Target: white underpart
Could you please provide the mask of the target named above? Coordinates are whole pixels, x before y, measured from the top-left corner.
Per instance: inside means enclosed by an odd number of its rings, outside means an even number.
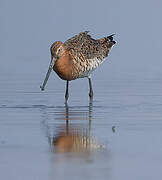
[[[97,58],[93,58],[95,59],[90,59],[88,60],[89,64],[87,67],[86,62],[83,62],[83,67],[81,68],[81,72],[79,78],[83,78],[86,77],[90,78],[91,74],[104,60],[99,59]]]

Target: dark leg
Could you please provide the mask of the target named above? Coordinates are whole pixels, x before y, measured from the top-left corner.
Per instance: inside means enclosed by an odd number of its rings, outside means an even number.
[[[93,100],[94,99],[90,98],[89,105],[89,137],[90,135],[91,128],[92,120],[92,115],[93,113],[92,112],[93,108],[92,110],[93,104]]]
[[[66,113],[66,135],[70,134],[69,133],[69,109],[67,103],[65,103]]]
[[[88,78],[89,82],[89,89],[90,87],[89,95],[91,99],[93,96],[93,92],[91,79],[90,77]]]
[[[65,98],[65,102],[66,104],[69,96],[68,88],[69,84],[69,81],[67,79],[66,88]]]

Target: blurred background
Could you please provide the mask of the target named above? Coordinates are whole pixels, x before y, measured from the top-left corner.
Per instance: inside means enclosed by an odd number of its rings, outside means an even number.
[[[50,61],[50,56],[49,49],[52,43],[57,40],[64,41],[82,31],[89,30],[92,37],[97,38],[108,35],[112,33],[116,33],[115,39],[118,42],[111,53],[111,61],[105,63],[99,68],[98,72],[102,72],[103,76],[107,76],[111,79],[120,77],[129,78],[135,77],[140,79],[141,77],[150,78],[158,78],[161,74],[161,33],[162,29],[161,20],[162,11],[161,13],[162,2],[159,0],[154,0],[142,1],[138,0],[134,1],[125,0],[121,1],[105,0],[98,1],[86,0],[72,0],[68,1],[62,0],[57,1],[53,0],[49,0],[45,1],[41,0],[30,0],[26,1],[18,0],[0,0],[0,18],[1,22],[0,35],[0,73],[1,77],[7,74],[13,76],[16,74],[20,75],[25,74],[33,74],[36,76],[40,75],[40,82],[44,76],[43,76],[47,69]]]

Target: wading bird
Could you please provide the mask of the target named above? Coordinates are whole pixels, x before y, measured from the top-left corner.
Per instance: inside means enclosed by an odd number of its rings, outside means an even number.
[[[86,31],[78,34],[64,42],[57,41],[53,43],[50,49],[51,53],[51,62],[47,73],[42,86],[40,86],[41,90],[43,91],[48,80],[50,74],[52,70],[53,69],[61,79],[66,80],[66,85],[65,102],[67,102],[69,95],[69,91],[68,89],[69,85],[69,81],[74,80],[78,78],[82,78],[87,77],[89,81],[89,89],[90,87],[89,95],[91,99],[93,96],[93,92],[91,80],[91,74],[104,60],[108,55],[110,50],[116,42],[113,39],[113,34],[109,36],[101,38],[96,40],[91,37],[88,33],[88,31]]]

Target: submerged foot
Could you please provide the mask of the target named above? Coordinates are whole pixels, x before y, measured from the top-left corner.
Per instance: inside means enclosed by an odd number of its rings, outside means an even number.
[[[93,98],[93,91],[90,91],[89,93],[89,97],[92,98]]]
[[[67,92],[65,95],[65,103],[66,105],[69,97],[69,94]]]

